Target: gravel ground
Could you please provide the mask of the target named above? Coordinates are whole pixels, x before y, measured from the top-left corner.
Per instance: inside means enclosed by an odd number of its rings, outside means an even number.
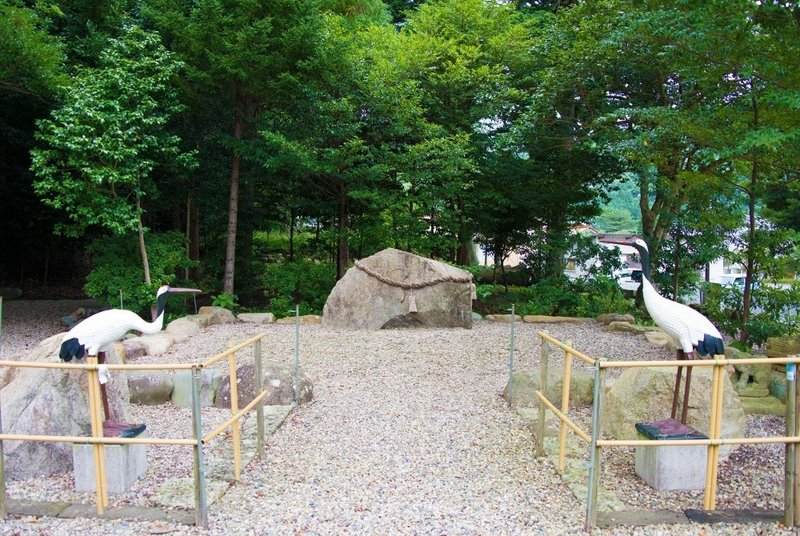
[[[508,374],[508,325],[480,322],[471,330],[423,329],[349,333],[312,325],[301,328],[301,351],[303,371],[314,383],[314,401],[297,409],[269,440],[265,459],[252,461],[243,476],[209,512],[209,534],[569,534],[582,531],[585,501],[574,497],[547,459],[534,459],[531,432],[500,396]],[[782,508],[783,447],[743,447],[720,467],[718,508]],[[653,350],[637,335],[604,332],[596,323],[551,325],[517,324],[516,371],[538,366],[540,345],[536,333],[541,328],[590,355],[635,360],[671,357],[662,350]],[[266,331],[264,350],[268,361],[292,363],[295,328],[290,325],[259,326],[242,323],[211,327],[163,355],[142,358],[139,362],[184,362],[210,357],[233,343]],[[654,492],[634,474],[632,449],[609,449],[604,454],[602,479],[631,509],[676,510],[702,507],[702,492]],[[58,318],[74,310],[76,303],[8,301],[4,306],[2,356],[23,352],[43,338],[59,331]],[[2,534],[115,534],[200,533],[199,529],[161,522],[117,521],[90,519],[8,518],[0,524]],[[149,447],[149,473],[127,493],[111,497],[112,505],[148,505],[160,484],[171,477],[191,475],[191,453],[184,447]],[[94,503],[94,495],[74,492],[70,473],[51,478],[7,483],[9,497]],[[794,534],[776,525],[693,525],[598,530],[602,534]],[[190,437],[189,411],[171,406],[132,408],[137,420],[147,423],[151,436]],[[749,434],[780,434],[783,423],[780,418],[748,417]],[[208,431],[225,417],[224,412],[211,408],[204,410],[204,428]],[[574,418],[586,422],[591,410],[577,407]],[[559,352],[551,352],[551,368],[557,368]],[[252,359],[247,350],[239,358]]]

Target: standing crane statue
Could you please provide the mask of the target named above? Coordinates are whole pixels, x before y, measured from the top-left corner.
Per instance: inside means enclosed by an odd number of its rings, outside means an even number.
[[[59,355],[62,361],[83,359],[86,355],[98,357],[98,363],[102,364],[106,361],[104,349],[107,345],[119,340],[130,331],[137,331],[143,334],[152,334],[160,332],[163,326],[165,304],[169,293],[201,293],[201,289],[175,288],[163,284],[156,293],[156,319],[152,322],[147,322],[133,312],[121,309],[113,309],[102,311],[82,321],[67,332],[63,337]],[[101,391],[105,416],[104,435],[111,436],[133,437],[144,431],[144,425],[134,426],[115,422],[110,420],[107,390],[105,384],[101,384]]]
[[[653,320],[661,329],[677,341],[678,347],[676,351],[678,360],[694,359],[698,356],[724,354],[724,345],[722,336],[718,330],[704,315],[692,308],[661,296],[652,284],[649,266],[649,249],[643,240],[637,239],[632,243],[615,240],[615,244],[632,246],[639,252],[642,268],[642,293],[646,309]],[[686,379],[680,423],[686,423],[692,367],[688,366],[686,374]],[[677,370],[671,415],[672,421],[676,418],[683,367],[679,366]]]

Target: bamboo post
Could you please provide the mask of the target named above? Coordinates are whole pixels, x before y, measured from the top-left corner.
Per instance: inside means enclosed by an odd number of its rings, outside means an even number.
[[[193,430],[194,438],[196,442],[193,447],[194,453],[195,508],[195,525],[202,528],[208,528],[206,491],[205,486],[205,469],[203,451],[202,419],[200,401],[200,368],[192,368],[192,404]]]
[[[92,439],[103,438],[103,426],[100,417],[100,412],[99,379],[97,369],[98,360],[96,356],[87,356],[87,364],[95,367],[87,369],[88,408],[90,420]],[[97,496],[97,509],[98,515],[102,516],[108,503],[108,499],[105,487],[106,477],[105,479],[104,446],[100,443],[96,442],[92,444],[93,454],[96,494]]]
[[[795,513],[794,510],[795,473],[794,475],[796,448],[794,443],[787,443],[785,446],[785,472],[784,525],[791,528],[794,524]],[[786,365],[786,391],[787,395],[786,406],[786,436],[794,435],[796,427],[796,416],[795,412],[796,394],[796,365],[791,363]]]
[[[508,380],[508,406],[512,408],[513,402],[513,365],[514,357],[515,335],[515,304],[512,304],[510,309],[511,315],[511,324],[509,348],[509,358],[508,367],[509,371]]]
[[[231,412],[234,416],[239,411],[237,378],[237,359],[235,353],[231,353],[228,357],[228,361],[230,380]],[[234,466],[234,481],[239,482],[241,474],[241,441],[240,424],[237,418],[231,425],[232,430],[232,434]]]
[[[264,454],[265,433],[264,424],[264,405],[262,400],[256,405],[257,427],[257,455],[259,459],[264,459]],[[262,356],[261,339],[254,341],[254,359],[255,381],[255,392],[256,396],[262,392],[263,388]]]
[[[711,500],[713,471],[712,467],[713,461],[713,445],[709,444],[707,450],[707,458],[703,508],[706,510],[711,510]],[[709,437],[713,439],[713,432],[715,428],[716,420],[716,399],[718,388],[717,369],[715,366],[712,370],[712,384],[710,408],[709,433]]]
[[[585,530],[590,531],[596,526],[597,518],[597,501],[600,482],[600,468],[602,449],[598,444],[598,440],[602,434],[602,422],[605,393],[605,383],[606,369],[600,367],[600,359],[595,360],[595,366],[593,399],[592,428],[587,505],[587,511],[585,525]]]
[[[4,519],[7,516],[6,503],[5,476],[4,471],[4,460],[3,441],[0,439],[0,519]],[[0,432],[2,432],[2,412],[0,409]],[[2,299],[0,296],[0,308],[2,303]]]
[[[571,376],[572,353],[565,349],[564,373],[562,383],[562,393],[561,412],[566,416],[569,411],[569,400]],[[563,474],[565,469],[565,456],[567,437],[567,425],[562,421],[560,426],[559,445],[558,468],[559,474]],[[572,341],[565,341],[566,345],[571,347]]]
[[[722,380],[724,372],[724,366],[720,361],[725,356],[715,355],[714,358],[717,363],[713,366],[712,373],[712,392],[710,424],[709,434],[711,439],[720,439],[720,429],[722,406],[723,385]],[[719,445],[713,444],[708,447],[706,478],[706,486],[704,496],[704,510],[714,510],[716,503],[716,485],[718,469]]]
[[[545,455],[544,446],[544,439],[546,431],[546,409],[544,404],[540,401],[538,405],[538,415],[537,438],[535,453],[535,457],[541,457]],[[540,391],[547,397],[548,370],[550,346],[548,341],[542,338],[540,373]]]
[[[294,384],[293,388],[294,400],[295,405],[299,404],[300,396],[299,374],[300,364],[300,327],[299,308],[299,304],[295,304],[295,349],[294,372]]]
[[[794,489],[793,493],[794,503],[793,507],[794,513],[794,526],[800,526],[800,489],[797,488],[800,486],[800,479],[797,478],[798,472],[800,472],[800,456],[797,456],[797,449],[795,449],[795,455],[793,471],[794,477]],[[800,382],[795,381],[795,395],[794,399],[795,403],[795,427],[793,431],[794,436],[800,435],[800,419],[796,419],[800,412]],[[795,371],[797,370],[795,365]]]

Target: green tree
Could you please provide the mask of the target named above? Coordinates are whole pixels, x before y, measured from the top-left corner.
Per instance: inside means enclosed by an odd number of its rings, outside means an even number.
[[[67,89],[63,104],[52,112],[52,117],[38,122],[37,138],[42,146],[32,151],[32,168],[36,175],[35,190],[46,204],[69,214],[70,223],[61,226],[59,230],[68,235],[80,235],[90,226],[99,226],[121,236],[132,230],[137,232],[145,283],[151,283],[142,219],[144,198],[157,196],[156,174],[169,166],[187,169],[194,165],[194,154],[181,151],[178,137],[168,132],[168,122],[181,109],[171,82],[183,65],[162,46],[158,34],[145,31],[133,24],[127,24],[120,38],[111,40],[109,47],[99,59],[99,67],[80,70],[73,86]]]

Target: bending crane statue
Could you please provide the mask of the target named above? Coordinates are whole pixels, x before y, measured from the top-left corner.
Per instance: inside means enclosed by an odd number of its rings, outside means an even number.
[[[156,294],[156,319],[152,322],[147,322],[131,311],[120,309],[113,309],[102,311],[82,321],[67,332],[63,337],[59,355],[62,361],[78,360],[88,356],[97,356],[100,364],[105,362],[104,347],[120,339],[130,331],[138,331],[144,334],[152,334],[160,332],[163,326],[165,304],[169,293],[201,293],[199,289],[175,288],[164,285],[159,288]],[[144,425],[133,426],[109,420],[108,396],[105,384],[101,384],[101,389],[106,420],[104,424],[105,435],[112,436],[132,437],[144,431]]]
[[[665,298],[658,293],[650,280],[651,276],[649,268],[649,251],[645,242],[639,238],[632,242],[613,242],[622,245],[633,246],[639,253],[642,266],[642,293],[646,309],[653,320],[660,328],[678,342],[677,360],[696,359],[696,353],[700,356],[724,354],[724,346],[722,336],[716,327],[702,314],[688,306]],[[680,423],[686,423],[692,367],[687,367],[686,380]],[[676,418],[683,367],[678,367],[676,376],[671,415],[671,420]]]

